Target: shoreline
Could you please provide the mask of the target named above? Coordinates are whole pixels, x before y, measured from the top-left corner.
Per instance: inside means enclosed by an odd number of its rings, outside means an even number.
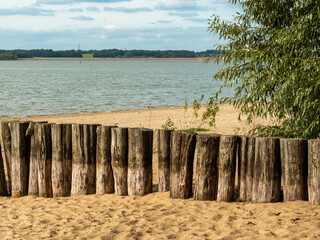
[[[201,61],[206,58],[205,57],[201,58],[18,58],[17,61],[81,61],[79,62],[84,61]]]
[[[205,105],[202,106],[198,113],[200,117],[194,118],[193,107],[189,106],[186,111],[184,106],[177,107],[159,108],[115,111],[109,112],[101,112],[79,113],[52,115],[33,116],[17,118],[10,118],[0,119],[0,122],[9,121],[47,121],[50,123],[74,123],[91,124],[116,125],[120,127],[138,127],[154,129],[162,128],[167,123],[168,119],[173,122],[175,127],[180,130],[197,127],[206,128],[210,132],[229,135],[236,134],[245,134],[252,128],[258,124],[269,124],[269,120],[260,119],[254,120],[250,125],[246,124],[245,115],[240,122],[238,119],[239,111],[229,104],[218,104],[220,109],[216,117],[215,127],[209,126],[208,122],[201,124],[201,118],[202,114],[205,110]]]

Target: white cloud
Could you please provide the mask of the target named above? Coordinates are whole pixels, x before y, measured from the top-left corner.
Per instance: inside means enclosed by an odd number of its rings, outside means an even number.
[[[103,28],[107,30],[113,30],[118,28],[114,25],[108,25]]]
[[[107,41],[109,47],[156,49],[180,49],[197,48],[206,44],[199,45],[206,36],[197,36],[191,37],[187,29],[200,29],[210,38],[211,34],[206,32],[208,18],[214,13],[218,14],[227,19],[237,10],[232,4],[227,4],[228,0],[133,0],[30,0],[26,1],[16,0],[0,0],[0,31],[11,33],[0,36],[0,47],[6,49],[16,42],[16,46],[38,48],[49,48],[52,43],[52,48],[65,49],[71,46],[67,41],[78,42],[82,32],[95,32],[96,41],[89,40],[96,43],[96,48],[106,48],[103,44]],[[42,41],[41,33],[47,33],[48,40]],[[130,38],[133,42],[129,41],[125,31],[130,31]],[[68,39],[62,37],[60,33],[68,34]],[[30,35],[18,33],[30,31]],[[158,30],[149,35],[151,29]],[[215,45],[211,41],[208,46]]]

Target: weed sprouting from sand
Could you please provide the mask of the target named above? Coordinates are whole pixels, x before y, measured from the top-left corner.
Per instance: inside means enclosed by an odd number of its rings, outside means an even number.
[[[184,117],[185,127],[180,130],[185,131],[189,131],[202,132],[209,131],[209,129],[208,129],[203,126],[208,125],[211,127],[215,127],[216,116],[219,109],[218,105],[214,102],[213,98],[210,99],[201,115],[200,112],[204,97],[204,95],[200,95],[202,96],[198,99],[194,99],[192,107],[193,111],[191,118],[189,122],[187,122],[187,112],[189,108],[188,103],[189,102],[185,101],[184,110]],[[177,128],[174,123],[169,117],[164,125],[163,123],[162,128],[167,129],[176,130]]]
[[[204,97],[204,95],[200,95],[202,96],[198,99],[195,99],[192,106],[193,112],[189,125],[186,125],[187,129],[200,129],[196,131],[204,131],[205,129],[208,131],[210,130],[202,127],[207,124],[211,127],[215,127],[216,116],[219,109],[218,105],[213,101],[213,98],[211,98],[205,107],[205,110],[200,117],[199,112],[201,108]],[[188,109],[188,104],[186,100],[185,103],[185,113]]]
[[[162,125],[162,128],[168,130],[176,130],[177,128],[174,123],[169,117],[166,121],[166,123]]]

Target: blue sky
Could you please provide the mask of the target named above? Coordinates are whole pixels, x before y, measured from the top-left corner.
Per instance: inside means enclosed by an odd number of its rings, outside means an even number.
[[[219,42],[218,37],[207,32],[208,20],[213,13],[217,14],[224,18],[231,20],[237,8],[226,0],[9,0],[0,0],[0,49],[52,49],[56,50],[77,49],[79,43],[82,50],[98,49],[109,49],[113,48],[124,49],[171,50],[191,50],[198,51],[213,49],[213,45]]]

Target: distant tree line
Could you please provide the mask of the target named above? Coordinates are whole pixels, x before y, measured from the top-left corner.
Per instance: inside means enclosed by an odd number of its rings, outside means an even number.
[[[5,52],[0,52],[0,60],[16,60],[18,58],[16,54]]]
[[[218,55],[220,51],[214,50],[210,50],[198,52],[193,51],[181,50],[124,50],[114,49],[92,50],[85,51],[83,50],[61,50],[55,51],[51,49],[35,49],[27,50],[17,49],[15,50],[0,50],[0,60],[7,60],[21,58],[26,58],[43,57],[48,58],[52,57],[59,58],[57,57],[74,58],[81,58],[83,54],[93,54],[95,58],[146,58],[150,57],[155,58],[184,58],[207,57],[214,57]]]

